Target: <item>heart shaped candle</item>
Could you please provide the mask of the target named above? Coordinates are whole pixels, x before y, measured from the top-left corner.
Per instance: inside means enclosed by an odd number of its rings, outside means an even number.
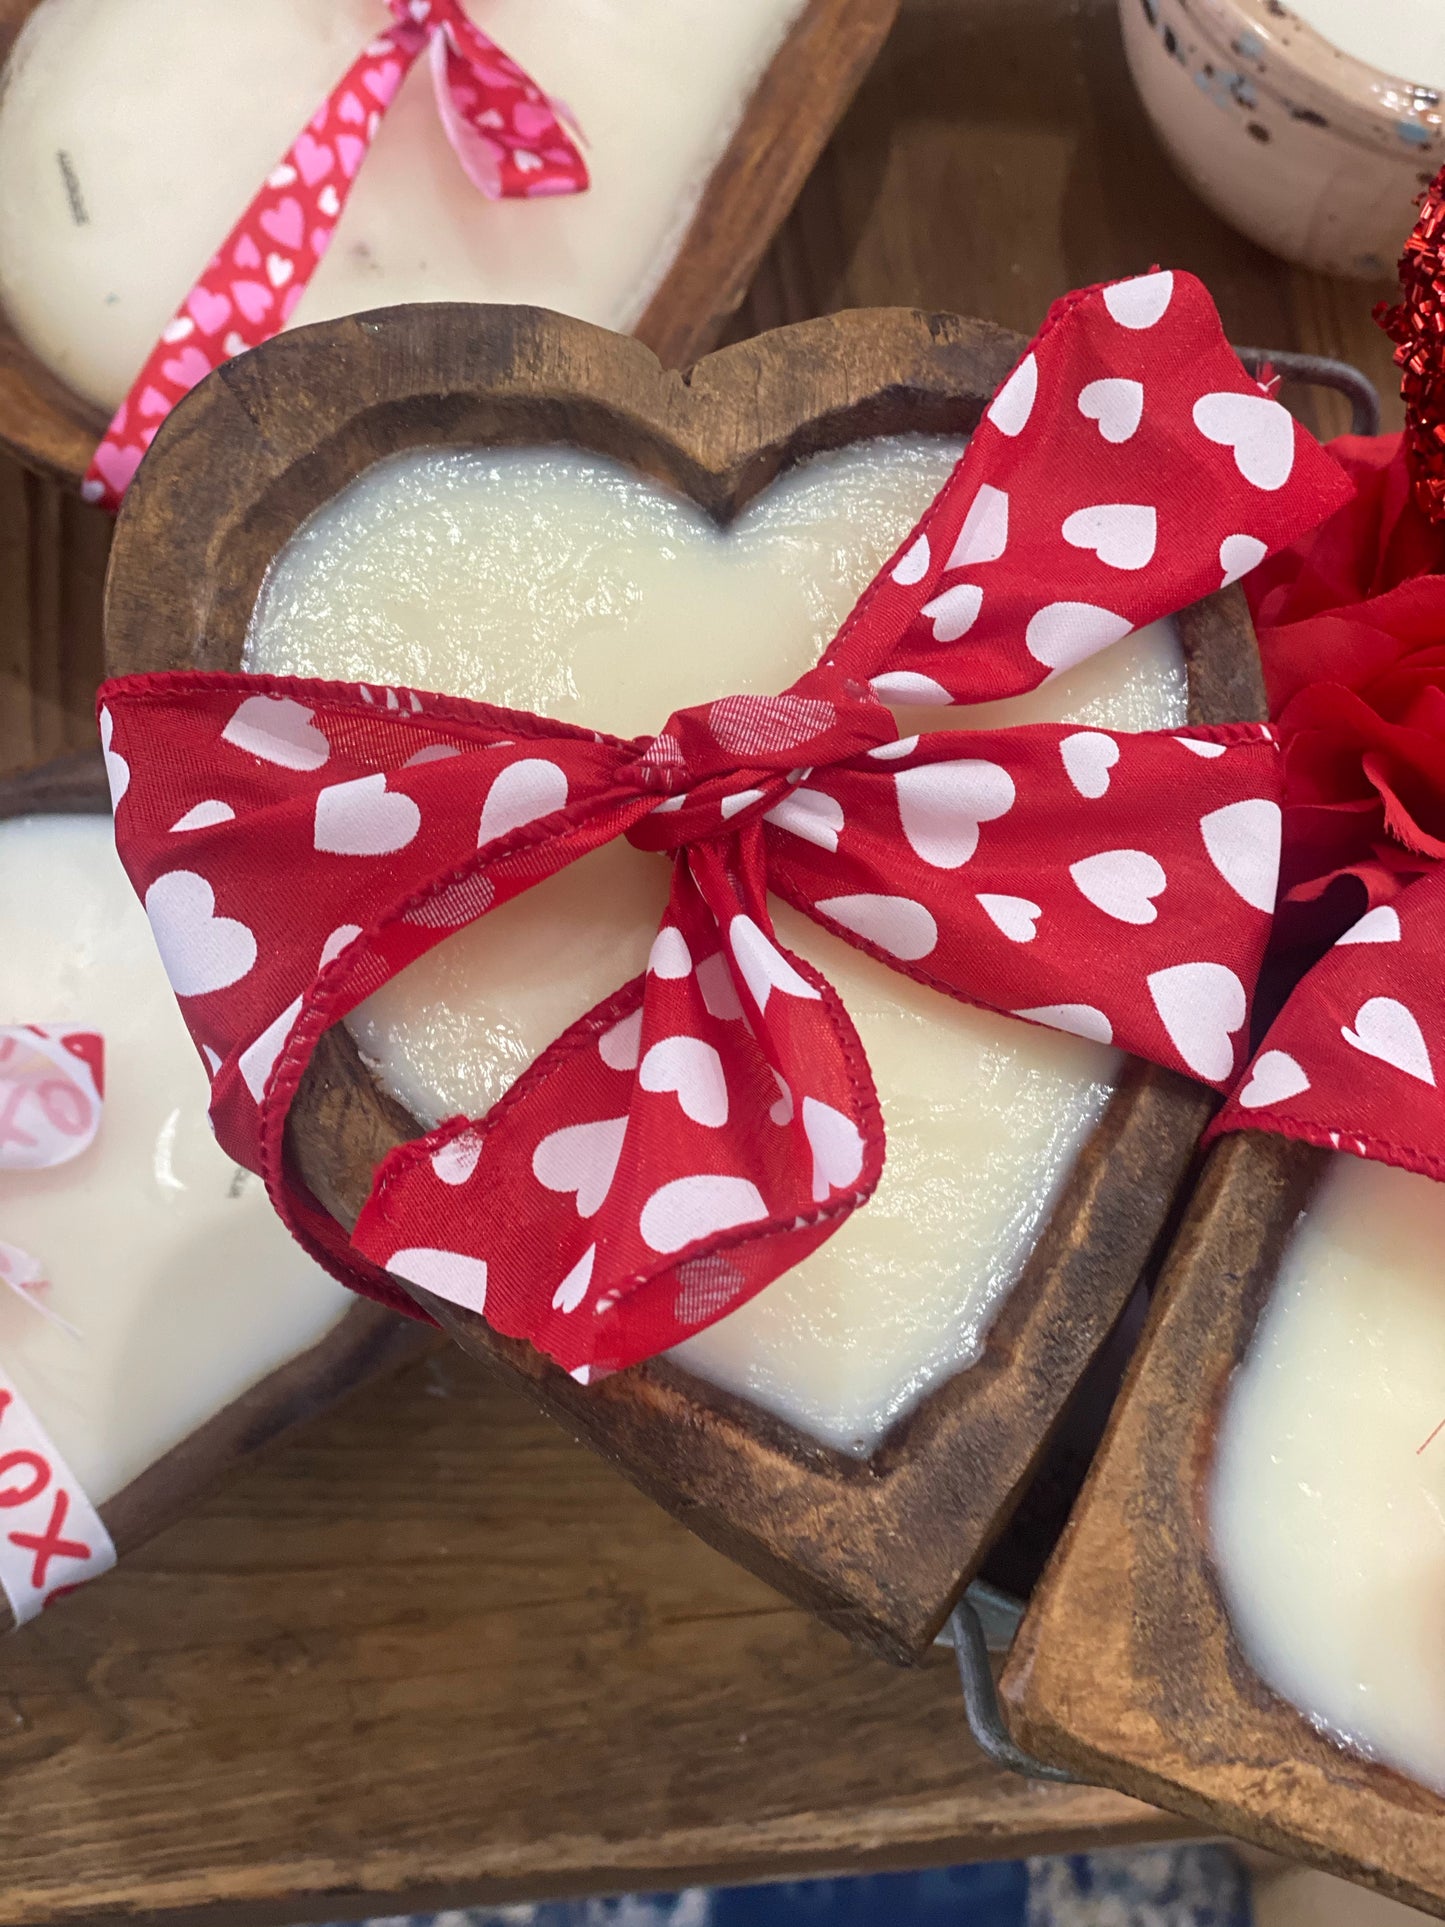
[[[329,229],[339,188],[347,194],[334,235],[293,317],[302,322],[403,301],[445,298],[528,300],[630,330],[679,361],[695,354],[745,291],[756,264],[890,25],[898,0],[735,0],[723,7],[659,0],[601,7],[592,0],[491,0],[476,21],[576,115],[586,135],[590,190],[575,196],[487,201],[463,171],[432,98],[431,58],[418,58],[365,153],[369,118],[382,103],[364,87],[319,130],[307,125],[369,41],[394,21],[383,0],[120,0],[100,10],[85,0],[17,0],[0,11],[0,53],[9,54],[0,101],[0,170],[15,189],[0,212],[1,437],[24,458],[79,479],[101,430],[165,331],[160,387],[138,390],[134,408],[154,426],[173,398],[254,328],[280,321],[312,246],[305,207]],[[221,284],[195,285],[239,213],[273,176],[277,189]],[[543,133],[551,112],[523,100],[516,134]],[[386,71],[366,75],[384,94]]]
[[[738,726],[764,728],[773,691],[807,664],[957,452],[920,433],[967,434],[1021,345],[986,326],[887,314],[837,317],[729,350],[678,381],[627,341],[530,312],[438,310],[298,334],[205,386],[165,434],[121,523],[108,607],[108,650],[116,669],[254,665],[449,687],[619,730],[653,727],[669,705],[739,691]],[[799,955],[822,959],[866,1033],[893,1139],[883,1192],[818,1254],[673,1356],[585,1388],[462,1308],[485,1284],[449,1272],[446,1300],[416,1292],[468,1347],[504,1363],[694,1525],[870,1642],[898,1656],[925,1642],[1000,1521],[1084,1365],[1113,1322],[1156,1235],[1209,1100],[1169,1074],[1116,1063],[1088,1037],[1045,1035],[943,1000],[813,929],[795,936]],[[647,958],[666,873],[642,852],[614,842],[487,918],[353,1015],[352,1032],[329,1032],[291,1113],[291,1144],[313,1193],[349,1223],[384,1149],[452,1108],[485,1106],[570,1019]],[[1139,639],[987,722],[1062,711],[1078,723],[1063,765],[1080,797],[1108,792],[1110,724],[1184,720],[1178,645],[1167,632]],[[1249,633],[1230,594],[1183,615],[1195,721],[1257,699]],[[901,784],[904,833],[945,866],[964,862],[1001,803],[988,776],[962,764],[941,785]],[[533,1172],[586,1213],[607,1194],[621,1139],[590,1122],[541,1146]],[[706,1056],[674,1049],[650,1056],[638,1076],[695,1125],[722,1101]],[[403,826],[363,778],[332,792],[330,835],[347,848],[400,836]],[[817,1188],[852,1181],[858,1149],[818,1112],[804,1118]],[[1241,1021],[1210,984],[1180,986],[1175,1024],[1200,1026],[1200,1051]],[[738,1206],[714,1187],[666,1198],[663,1249]],[[498,809],[534,812],[546,759],[516,760]],[[766,945],[737,963],[762,1003],[785,960]],[[791,801],[814,839],[830,836],[827,795],[799,790]],[[283,710],[271,755],[306,758],[305,721]],[[998,928],[1039,914],[1021,894],[981,903]],[[698,1325],[715,1318],[723,1275],[693,1279]],[[476,1160],[463,1137],[448,1145],[446,1182],[467,1183]],[[664,929],[651,968],[662,980],[686,968]],[[362,476],[381,455],[448,445],[472,453],[420,454]],[[581,1269],[558,1280],[558,1312],[589,1289]],[[1092,1026],[1082,1010],[1031,1013],[1078,1032]],[[601,1053],[634,1051],[621,1025]],[[983,516],[959,542],[991,541]],[[579,558],[594,589],[579,608]]]
[[[256,1180],[223,1156],[208,1126],[206,1076],[178,1014],[143,916],[116,859],[101,759],[87,754],[0,781],[0,899],[6,940],[0,955],[0,1019],[11,1024],[45,1016],[91,1028],[104,1040],[105,1106],[97,1139],[78,1157],[51,1170],[0,1173],[0,1234],[33,1255],[45,1278],[33,1301],[0,1289],[0,1373],[5,1385],[0,1446],[12,1450],[17,1405],[78,1485],[121,1554],[168,1523],[225,1465],[377,1369],[415,1353],[418,1339],[399,1320],[342,1292],[279,1233]],[[16,1563],[8,1536],[0,1547],[0,1577],[14,1617],[29,1616],[52,1589],[74,1582],[74,1559]]]

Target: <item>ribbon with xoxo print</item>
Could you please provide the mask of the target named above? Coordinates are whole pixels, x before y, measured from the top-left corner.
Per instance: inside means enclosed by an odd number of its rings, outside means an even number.
[[[308,1248],[351,1286],[405,1309],[398,1277],[474,1309],[582,1377],[654,1354],[731,1309],[811,1252],[873,1191],[885,1156],[878,1095],[851,1019],[822,975],[778,944],[767,906],[772,891],[848,942],[944,994],[1098,1039],[1218,1086],[1231,1081],[1271,920],[1279,846],[1279,759],[1270,730],[1252,723],[1141,734],[1052,724],[900,737],[887,703],[969,703],[1024,692],[1143,624],[1204,596],[1339,506],[1349,489],[1337,467],[1240,368],[1201,284],[1166,272],[1067,298],[1000,390],[936,502],[860,600],[817,665],[779,696],[732,695],[675,713],[656,736],[628,740],[444,695],[302,679],[187,673],[113,680],[99,698],[121,851],[195,1041],[212,1071],[212,1118],[227,1153],[264,1176],[276,1207]],[[646,971],[569,1027],[481,1120],[454,1119],[385,1159],[350,1242],[285,1163],[285,1115],[322,1032],[445,937],[616,836],[671,860],[672,896]]]
[[[0,1026],[0,1171],[31,1172],[60,1166],[81,1155],[94,1141],[100,1125],[103,1094],[103,1041],[99,1034],[65,1025]],[[41,1297],[46,1283],[43,1262],[20,1248],[0,1241],[0,1281],[42,1314],[63,1323]]]
[[[584,191],[589,179],[567,108],[544,95],[527,74],[469,19],[459,0],[387,0],[395,22],[372,40],[313,116],[263,185],[166,328],[98,446],[81,488],[85,499],[115,510],[166,414],[202,379],[229,358],[274,336],[289,320],[330,241],[348,195],[383,116],[419,53],[429,47],[437,105],[448,139],[469,179],[489,198],[535,197]]]
[[[102,1521],[22,1393],[0,1367],[0,1585],[17,1625],[35,1617],[54,1596],[109,1569],[115,1562],[115,1549]],[[65,1025],[0,1026],[0,1171],[29,1173],[62,1165],[81,1155],[94,1142],[101,1119],[103,1092],[103,1044],[100,1034]],[[42,1262],[15,1246],[0,1242],[0,1278],[28,1307],[65,1326],[44,1299],[45,1275]]]

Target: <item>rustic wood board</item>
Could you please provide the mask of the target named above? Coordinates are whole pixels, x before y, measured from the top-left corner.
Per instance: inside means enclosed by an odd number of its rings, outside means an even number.
[[[675,258],[634,332],[671,366],[682,366],[711,346],[744,296],[764,253],[890,30],[900,0],[808,0],[755,86],[735,132],[708,180]],[[0,447],[35,469],[77,490],[106,423],[106,415],[54,376],[14,331],[0,307]],[[0,65],[6,60],[17,34],[41,0],[0,0]]]
[[[1001,1687],[1013,1732],[1033,1752],[1098,1782],[1162,1803],[1195,1821],[1362,1881],[1445,1918],[1445,1800],[1331,1742],[1255,1676],[1230,1627],[1207,1544],[1207,1481],[1227,1380],[1245,1355],[1294,1225],[1330,1154],[1263,1134],[1242,1132],[1215,1146],[1164,1270],[1156,1303],[1098,1460],[1027,1615]]]
[[[114,672],[240,667],[249,612],[277,551],[314,510],[379,458],[409,447],[565,442],[617,458],[688,493],[725,522],[793,462],[870,434],[971,429],[1024,342],[988,324],[902,310],[857,311],[775,331],[702,360],[684,382],[635,341],[537,310],[415,305],[295,331],[228,365],[185,399],[161,431],[121,513],[106,597],[106,656]],[[1208,1092],[1176,1075],[1130,1063],[1015,1287],[992,1324],[979,1362],[935,1391],[863,1462],[832,1450],[661,1360],[583,1387],[524,1344],[501,1339],[477,1316],[407,1287],[465,1348],[526,1384],[539,1401],[704,1536],[865,1645],[905,1662],[927,1647],[1003,1525],[1082,1374],[1123,1310],[1160,1235],[1211,1104]],[[287,1136],[299,1173],[324,1205],[349,1226],[359,1213],[382,1155],[423,1128],[379,1094],[345,1032],[334,1030],[299,1091]],[[1234,588],[1187,612],[1191,717],[1219,723],[1264,714],[1257,654],[1242,592]]]
[[[25,1818],[0,1839],[0,1920],[5,1927],[139,1915],[169,1923],[340,1918],[497,1898],[936,1862],[1161,1837],[1186,1825],[1110,1792],[1027,1784],[988,1766],[962,1736],[955,1681],[945,1665],[900,1674],[864,1658],[675,1524],[532,1408],[452,1351],[366,1391],[232,1477],[182,1523],[0,1651],[0,1779],[8,1811]],[[899,24],[782,232],[735,327],[742,334],[832,308],[907,302],[1032,330],[1060,290],[1167,260],[1207,276],[1234,340],[1343,355],[1370,370],[1398,422],[1388,350],[1367,315],[1374,291],[1303,274],[1235,239],[1172,174],[1133,95],[1109,0],[904,0]],[[0,467],[0,724],[7,763],[89,743],[99,626],[57,628],[55,650],[21,632],[26,577],[83,601],[81,558],[52,541],[49,510],[37,515],[35,545],[17,546],[15,498],[55,496]],[[32,741],[24,663],[63,689],[32,704],[48,734]]]

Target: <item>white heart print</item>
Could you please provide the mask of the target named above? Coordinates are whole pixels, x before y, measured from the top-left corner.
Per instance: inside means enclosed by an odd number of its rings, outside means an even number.
[[[1227,967],[1213,962],[1197,961],[1168,967],[1149,976],[1147,982],[1154,1006],[1169,1037],[1184,1064],[1198,1076],[1215,1083],[1228,1079],[1234,1064],[1233,1035],[1245,1024],[1248,999],[1239,978]]]
[[[258,953],[254,934],[242,921],[215,914],[215,895],[206,879],[193,871],[177,870],[160,875],[145,893],[145,909],[169,982],[178,997],[200,996],[221,990],[241,980],[254,967]]]
[[[563,808],[568,800],[568,786],[565,774],[559,766],[547,759],[525,758],[511,764],[499,773],[490,787],[483,807],[478,834],[478,847]]]
[[[406,847],[416,838],[421,826],[421,811],[411,797],[387,791],[385,773],[378,773],[327,786],[316,794],[313,843],[318,852],[357,857],[385,855]]]
[[[892,580],[902,586],[913,586],[925,578],[930,567],[931,555],[927,534],[920,534],[899,559],[892,570]]]
[[[126,793],[130,782],[129,763],[113,748],[114,732],[114,720],[107,707],[101,707],[99,714],[99,730],[113,814]]]
[[[1263,561],[1268,552],[1267,545],[1257,538],[1246,534],[1236,533],[1225,537],[1219,546],[1218,559],[1222,574],[1220,587],[1225,587],[1240,579]]]
[[[1021,897],[1004,894],[985,893],[977,895],[976,900],[989,918],[1005,937],[1016,943],[1032,942],[1037,934],[1037,922],[1042,913],[1041,906]]]
[[[857,935],[903,961],[917,961],[930,954],[939,941],[936,921],[924,905],[902,895],[863,893],[818,900],[817,909]]]
[[[1174,283],[1172,271],[1163,270],[1108,286],[1103,289],[1103,300],[1108,313],[1120,325],[1134,331],[1145,330],[1157,324],[1167,310],[1172,297]]]
[[[636,1070],[639,1061],[643,1014],[640,1008],[602,1033],[598,1041],[599,1056],[609,1068],[619,1071]]]
[[[1269,799],[1249,798],[1221,808],[1202,817],[1200,827],[1206,849],[1216,869],[1235,892],[1252,907],[1267,913],[1273,911],[1278,881],[1282,836],[1282,813],[1279,806]]]
[[[1097,853],[1070,866],[1070,876],[1084,897],[1107,915],[1128,924],[1142,926],[1155,922],[1159,911],[1152,900],[1163,892],[1168,881],[1163,867],[1149,854],[1129,847]]]
[[[826,1203],[832,1190],[847,1188],[855,1184],[861,1172],[864,1158],[864,1140],[853,1120],[833,1107],[811,1097],[805,1097],[802,1106],[803,1127],[813,1154],[812,1196],[815,1203]]]
[[[870,679],[870,687],[880,700],[889,704],[928,706],[947,706],[953,703],[952,693],[933,678],[918,672],[898,671],[885,673]],[[891,750],[894,746],[890,744],[882,747]]]
[[[767,1207],[757,1187],[748,1179],[724,1174],[697,1174],[665,1183],[649,1197],[639,1217],[642,1239],[655,1251],[669,1254],[712,1234],[767,1218]]]
[[[330,742],[312,720],[315,712],[287,697],[257,696],[244,698],[222,732],[222,739],[263,761],[298,772],[309,772],[321,768],[330,757]]]
[[[1238,1103],[1245,1109],[1262,1108],[1301,1094],[1310,1088],[1310,1079],[1296,1059],[1289,1054],[1278,1050],[1266,1050],[1255,1062],[1248,1081],[1239,1092]]]
[[[940,869],[957,869],[972,857],[978,845],[980,824],[1002,818],[1014,805],[1017,793],[1012,778],[1001,766],[980,758],[925,764],[901,771],[893,778],[902,828],[910,846],[925,863]]]
[[[592,1277],[597,1249],[595,1244],[588,1248],[557,1287],[552,1300],[552,1308],[568,1315],[575,1311],[585,1299]]]
[[[235,812],[228,804],[217,799],[207,799],[190,808],[170,826],[171,833],[183,833],[214,826],[234,820]]]
[[[1086,799],[1097,800],[1107,793],[1110,783],[1110,773],[1119,760],[1120,751],[1116,740],[1101,732],[1081,731],[1064,738],[1060,744],[1060,753],[1067,774],[1076,791]]]
[[[923,605],[920,614],[932,621],[934,639],[944,644],[957,640],[967,633],[976,619],[983,602],[983,590],[977,585],[965,583],[953,586]],[[890,678],[877,678],[873,686],[877,692],[879,683]],[[950,700],[945,690],[943,699]]]
[[[1269,493],[1282,487],[1292,473],[1295,451],[1295,425],[1287,410],[1279,403],[1262,395],[1223,391],[1204,395],[1193,406],[1193,420],[1200,433],[1212,442],[1230,448],[1240,475],[1252,485]]]
[[[1064,1004],[1020,1009],[1011,1013],[1017,1017],[1071,1033],[1104,1045],[1113,1044],[1112,1024],[1106,1014],[1095,1007],[1084,1004]]]
[[[1401,940],[1401,928],[1398,913],[1393,905],[1378,905],[1368,911],[1336,940],[1336,947],[1359,944],[1393,943]]]
[[[479,1314],[485,1310],[488,1270],[485,1261],[467,1255],[433,1247],[409,1247],[394,1251],[384,1267],[396,1276],[415,1284],[448,1301]]]
[[[238,1067],[254,1101],[260,1105],[276,1062],[299,1016],[302,1000],[298,995],[256,1039],[238,1055]]]
[[[462,1133],[450,1140],[433,1154],[430,1161],[434,1173],[440,1182],[454,1188],[465,1185],[473,1175],[479,1163],[483,1148],[483,1139],[479,1133],[471,1131]]]
[[[575,1193],[576,1208],[581,1217],[594,1217],[608,1195],[619,1162],[628,1122],[626,1115],[564,1127],[544,1137],[533,1152],[532,1173],[543,1186],[558,1193]]]
[[[1062,524],[1061,532],[1065,541],[1076,548],[1094,552],[1104,564],[1122,571],[1135,571],[1146,566],[1153,558],[1157,543],[1157,515],[1152,505],[1112,503],[1089,506],[1071,513]]]
[[[674,1094],[682,1111],[690,1120],[709,1128],[722,1128],[729,1116],[728,1088],[720,1055],[709,1042],[689,1035],[677,1034],[654,1042],[642,1060],[639,1075],[640,1088],[653,1094]]]
[[[1034,355],[1030,351],[999,389],[986,413],[986,419],[1005,435],[1011,438],[1021,433],[1031,415],[1037,391],[1038,369]]]
[[[979,488],[968,510],[945,568],[951,570],[998,560],[1006,552],[1009,523],[1009,499],[1007,493],[985,482]]]
[[[845,826],[845,815],[841,804],[824,792],[799,787],[791,791],[771,810],[766,813],[764,820],[818,846],[831,853],[836,853],[840,834]]]
[[[773,990],[799,999],[820,1000],[821,992],[803,977],[749,916],[737,914],[730,923],[728,937],[738,967],[758,1008],[765,1013]]]
[[[648,964],[648,972],[664,980],[682,980],[692,972],[692,959],[685,938],[675,926],[668,925],[659,930],[650,949]]]
[[[1117,446],[1131,439],[1142,420],[1144,393],[1143,385],[1136,380],[1119,377],[1106,377],[1089,382],[1080,391],[1077,404],[1080,414],[1096,423],[1101,439]]]
[[[1362,1004],[1356,1014],[1353,1028],[1342,1025],[1341,1034],[1354,1049],[1371,1056],[1432,1087],[1436,1082],[1430,1055],[1418,1021],[1406,1004],[1390,997],[1374,997]]]
[[[1064,600],[1047,604],[1030,619],[1025,632],[1026,647],[1035,659],[1056,673],[1072,667],[1130,632],[1132,626],[1128,619],[1100,606],[1084,602]]]

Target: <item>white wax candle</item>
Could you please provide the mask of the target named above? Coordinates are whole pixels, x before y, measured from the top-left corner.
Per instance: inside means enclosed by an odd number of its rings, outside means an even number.
[[[1372,5],[1362,4],[1362,0],[1289,0],[1290,9],[1342,51],[1391,77],[1445,90],[1445,11],[1437,0],[1378,0]]]
[[[390,12],[370,0],[44,0],[18,39],[0,105],[0,298],[23,338],[72,387],[108,408],[116,406],[165,325],[271,169]],[[412,300],[531,302],[625,331],[635,325],[678,251],[703,186],[803,0],[472,0],[476,19],[548,92],[569,102],[586,132],[592,189],[582,197],[489,203],[467,181],[440,128],[426,57],[417,62],[382,125],[330,246],[292,320],[293,325]]]
[[[1445,1302],[1439,1254],[1445,1239],[1445,1187],[1427,1178],[1339,1154],[1295,1234],[1246,1359],[1230,1390],[1219,1434],[1211,1497],[1212,1546],[1232,1623],[1259,1677],[1326,1731],[1445,1794],[1445,1431],[1426,1444],[1445,1417]]]
[[[260,1183],[222,1154],[208,1128],[208,1083],[165,978],[142,910],[115,856],[109,817],[29,817],[0,824],[0,1022],[63,1021],[100,1030],[105,1046],[105,1110],[98,1139],[78,1160],[50,1171],[0,1174],[0,1237],[41,1259],[51,1284],[43,1300],[79,1330],[76,1338],[0,1287],[0,1359],[94,1503],[101,1504],[243,1391],[324,1336],[355,1301],[306,1258],[275,1219]]]
[[[448,690],[632,735],[659,728],[673,709],[732,692],[778,692],[815,660],[862,589],[938,490],[961,445],[920,437],[857,445],[793,471],[724,532],[693,506],[604,461],[553,452],[433,452],[378,465],[311,520],[277,561],[253,616],[247,667]],[[1112,1051],[967,1007],[921,987],[775,904],[780,937],[827,972],[857,1024],[880,1091],[889,1140],[878,1192],[823,1248],[751,1303],[679,1348],[681,1362],[844,1450],[867,1450],[923,1392],[975,1357],[992,1313],[1016,1275],[1117,1073]],[[445,942],[357,1012],[351,1027],[386,1087],[425,1120],[484,1111],[564,1027],[644,966],[669,885],[667,863],[617,842]],[[1029,697],[969,711],[912,711],[907,729],[1059,718],[1132,728],[1179,723],[1186,713],[1183,668],[1171,626],[1157,625]]]

